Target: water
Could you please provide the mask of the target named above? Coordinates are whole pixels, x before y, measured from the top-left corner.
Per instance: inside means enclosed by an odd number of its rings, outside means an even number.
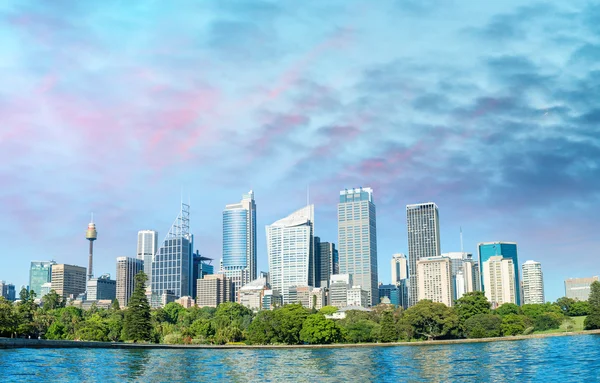
[[[25,381],[69,381],[108,382],[133,381],[156,382],[249,382],[260,381],[285,382],[474,382],[600,382],[600,336],[584,335],[580,336],[533,339],[522,341],[423,346],[316,349],[274,349],[220,350],[188,349],[184,350],[33,349],[0,350],[0,382]]]

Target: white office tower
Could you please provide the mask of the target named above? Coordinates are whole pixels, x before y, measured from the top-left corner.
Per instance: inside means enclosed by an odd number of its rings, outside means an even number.
[[[398,254],[393,254],[391,262],[391,283],[396,285],[400,284],[402,280],[408,279],[408,260],[405,254],[397,253]]]
[[[483,263],[484,289],[485,295],[488,300],[492,304],[492,308],[496,308],[505,303],[517,303],[516,299],[515,278],[514,267],[512,259],[499,256],[493,256]]]
[[[453,306],[454,287],[452,282],[451,261],[448,257],[430,257],[420,259],[417,263],[418,297],[418,300],[428,299],[434,302],[444,303],[449,307]]]
[[[144,273],[148,276],[148,281],[152,281],[152,262],[158,248],[158,232],[153,230],[142,230],[138,232],[137,251],[137,259],[144,261]]]
[[[290,303],[290,287],[309,286],[309,269],[314,269],[310,262],[314,260],[314,235],[313,231],[314,221],[314,205],[309,205],[266,227],[267,245],[269,268],[270,287],[282,295],[284,304]]]
[[[524,304],[540,304],[544,303],[544,296],[543,275],[540,263],[532,260],[528,260],[523,264],[522,269],[523,292]]]

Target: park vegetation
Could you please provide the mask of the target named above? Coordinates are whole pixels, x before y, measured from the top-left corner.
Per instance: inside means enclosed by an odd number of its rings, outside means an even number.
[[[53,291],[42,298],[41,306],[35,303],[35,293],[22,290],[16,305],[0,298],[0,337],[25,337],[61,340],[74,340],[179,344],[222,344],[241,343],[262,345],[277,344],[295,345],[306,344],[357,343],[412,341],[443,339],[484,338],[527,334],[557,330],[562,325],[566,331],[573,330],[571,317],[586,316],[585,329],[600,329],[600,282],[594,282],[589,300],[585,302],[560,297],[555,303],[516,305],[506,303],[493,311],[483,292],[468,293],[456,301],[453,307],[424,300],[405,310],[381,303],[370,311],[347,311],[344,319],[333,320],[325,317],[338,309],[328,306],[318,310],[310,310],[298,304],[288,304],[270,311],[266,310],[255,313],[238,303],[223,303],[216,308],[206,307],[192,307],[187,309],[176,303],[170,303],[160,309],[151,309],[144,294],[145,275],[141,273],[136,276],[136,286],[127,308],[121,309],[116,300],[110,309],[92,308],[85,311],[67,304]]]

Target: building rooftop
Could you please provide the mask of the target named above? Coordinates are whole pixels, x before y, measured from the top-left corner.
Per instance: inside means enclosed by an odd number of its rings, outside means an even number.
[[[242,287],[241,286],[240,291],[259,290],[261,290],[268,286],[267,281],[266,283],[266,278],[258,278],[248,283]]]

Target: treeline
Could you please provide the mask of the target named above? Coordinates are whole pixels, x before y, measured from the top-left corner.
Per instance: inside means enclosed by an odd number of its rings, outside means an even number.
[[[482,292],[469,293],[458,299],[454,308],[425,300],[406,310],[388,305],[378,305],[371,311],[347,311],[345,319],[333,320],[324,317],[338,310],[332,307],[325,307],[318,311],[307,309],[298,304],[289,304],[271,311],[261,311],[255,314],[247,308],[236,303],[225,303],[216,308],[202,307],[184,308],[176,303],[169,303],[163,308],[151,310],[144,294],[145,275],[141,272],[136,278],[136,287],[127,309],[121,310],[116,301],[110,309],[92,308],[86,311],[72,306],[65,306],[61,298],[53,292],[43,297],[41,308],[34,301],[35,296],[23,289],[20,302],[15,305],[0,299],[0,336],[16,336],[37,338],[103,341],[127,341],[178,344],[222,344],[240,342],[251,344],[313,344],[387,342],[441,339],[477,338],[507,336],[557,329],[566,321],[565,329],[569,330],[571,316],[587,315],[585,325],[587,329],[600,328],[600,283],[594,282],[589,301],[581,302],[562,297],[554,303],[530,304],[520,307],[513,304],[504,304],[494,311]]]

